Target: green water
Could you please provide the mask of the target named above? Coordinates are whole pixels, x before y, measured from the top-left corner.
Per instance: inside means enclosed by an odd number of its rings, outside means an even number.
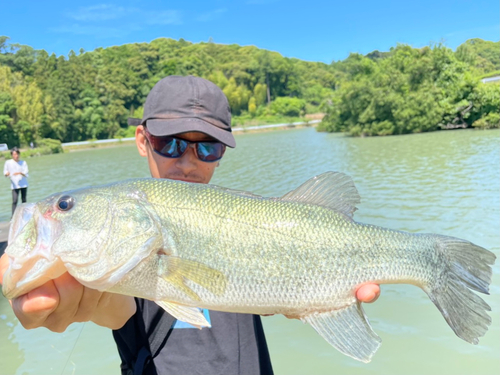
[[[413,232],[434,232],[467,239],[500,254],[500,131],[453,131],[419,135],[355,139],[329,134],[316,133],[314,129],[291,130],[237,135],[238,149],[228,151],[213,179],[213,183],[269,196],[280,196],[316,174],[332,169],[352,175],[363,200],[355,216],[357,221]],[[495,263],[491,295],[484,298],[492,307],[493,322],[489,331],[476,347],[456,337],[424,292],[411,285],[384,285],[380,300],[364,307],[374,329],[384,341],[370,364],[363,364],[341,354],[331,347],[310,327],[298,321],[276,316],[263,318],[275,374],[500,374],[500,260]],[[64,334],[54,334],[45,329],[25,331],[13,315],[6,300],[0,296],[0,374],[119,374],[119,359],[109,331],[89,323],[72,325]],[[38,158],[28,160],[30,171],[28,201],[34,201],[56,191],[148,175],[146,161],[138,156],[133,145],[110,149],[99,149]],[[10,215],[10,193],[7,178],[0,189],[0,220],[7,220]]]

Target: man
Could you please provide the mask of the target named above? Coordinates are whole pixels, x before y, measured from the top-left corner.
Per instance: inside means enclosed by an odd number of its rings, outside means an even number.
[[[203,311],[212,327],[200,330],[175,320],[151,301],[92,290],[82,286],[67,273],[59,278],[48,282],[43,286],[11,301],[15,314],[25,328],[46,327],[55,332],[62,332],[73,322],[91,321],[112,329],[122,360],[122,374],[195,374],[273,374],[260,317],[253,315]],[[231,131],[230,111],[226,97],[216,85],[201,78],[171,76],[160,80],[150,92],[144,106],[144,115],[142,119],[132,119],[131,123],[136,125],[136,144],[140,155],[146,157],[152,177],[173,179],[208,184],[227,146],[235,148],[235,141]],[[373,302],[378,296],[380,288],[376,285],[370,284],[360,288],[356,294],[362,302]],[[7,266],[7,259],[4,255],[0,261],[0,280]]]
[[[20,159],[20,151],[16,146],[10,151],[12,159],[6,161],[4,165],[4,175],[10,178],[11,182],[12,196],[12,216],[17,206],[19,194],[20,192],[21,196],[22,203],[26,202],[28,183],[27,179],[28,175],[28,166],[26,162]]]

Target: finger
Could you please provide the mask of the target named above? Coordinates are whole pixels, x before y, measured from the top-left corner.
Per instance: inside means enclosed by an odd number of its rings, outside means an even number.
[[[4,253],[0,258],[0,284],[4,285],[3,284],[3,276],[9,265],[9,259],[7,255],[7,254]]]
[[[356,296],[359,301],[366,303],[372,303],[376,301],[380,295],[380,289],[379,285],[375,284],[365,284],[358,288],[357,293],[356,291]]]
[[[11,305],[16,316],[25,329],[31,329],[39,327],[43,325],[49,315],[56,310],[59,303],[59,295],[53,282],[51,281],[33,290],[26,294],[12,300]]]
[[[121,328],[137,311],[137,306],[134,297],[130,296],[106,292],[103,292],[99,300],[97,307],[92,316],[91,321],[99,325],[116,330]]]
[[[284,316],[289,319],[296,319],[300,320],[301,318],[301,316],[297,315],[289,315],[285,314]]]
[[[83,292],[78,308],[74,317],[74,322],[85,322],[91,320],[92,317],[97,308],[98,305],[102,299],[103,293],[97,290],[91,289],[84,286]]]
[[[52,331],[61,333],[65,331],[68,326],[75,321],[74,318],[76,315],[83,295],[84,287],[79,283],[69,274],[66,273],[53,281],[60,297],[59,303],[56,309],[48,316],[43,325],[44,326]]]

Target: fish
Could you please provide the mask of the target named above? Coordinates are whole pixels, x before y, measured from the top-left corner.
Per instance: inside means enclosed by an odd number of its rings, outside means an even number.
[[[82,284],[90,288],[152,300],[176,318],[200,328],[210,326],[200,309],[264,315],[279,314],[298,319],[312,326],[325,340],[342,353],[360,361],[369,362],[381,343],[355,294],[360,286],[367,283],[387,284],[404,283],[416,285],[426,292],[457,336],[474,345],[486,333],[491,322],[490,307],[476,292],[488,294],[495,254],[466,240],[438,234],[412,233],[356,222],[353,216],[361,199],[352,178],[342,172],[327,172],[312,178],[281,197],[264,197],[248,192],[218,186],[152,178],[135,179],[54,194],[36,203],[23,204],[15,211],[10,230],[7,250],[10,265],[4,275],[3,294],[8,298],[14,298],[67,272]]]

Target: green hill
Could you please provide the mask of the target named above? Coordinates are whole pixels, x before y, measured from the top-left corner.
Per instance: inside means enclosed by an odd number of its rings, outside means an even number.
[[[319,112],[328,113],[321,129],[328,131],[344,131],[354,135],[380,135],[432,130],[454,121],[469,126],[489,115],[498,98],[479,83],[479,77],[499,69],[498,43],[475,39],[467,41],[454,52],[441,45],[417,49],[401,44],[386,52],[375,51],[365,56],[353,54],[344,60],[328,64],[283,57],[278,53],[247,46],[198,43],[163,38],[147,43],[139,43],[79,52],[63,56],[49,55],[45,50],[36,50],[29,46],[9,43],[9,37],[0,37],[0,142],[20,146],[46,138],[67,142],[91,139],[102,139],[127,135],[126,119],[130,116],[140,117],[147,93],[160,78],[172,74],[201,76],[212,81],[221,87],[229,99],[235,123],[262,122],[284,118],[296,118]]]

